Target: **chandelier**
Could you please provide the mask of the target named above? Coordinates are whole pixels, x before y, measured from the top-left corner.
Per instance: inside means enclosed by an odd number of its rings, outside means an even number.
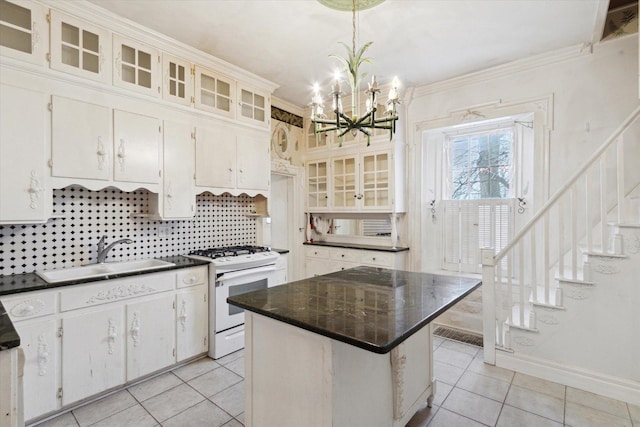
[[[316,135],[329,132],[336,131],[341,146],[343,136],[349,132],[355,137],[360,131],[367,136],[367,146],[370,146],[370,137],[376,129],[385,129],[389,131],[389,140],[393,137],[397,119],[397,106],[400,102],[398,91],[399,81],[397,77],[393,79],[389,93],[385,111],[378,115],[378,95],[380,91],[375,75],[372,75],[371,81],[365,91],[367,97],[365,106],[366,112],[362,117],[358,117],[358,93],[361,80],[365,77],[366,73],[359,74],[359,67],[364,63],[370,63],[371,59],[362,56],[373,42],[366,43],[356,51],[356,0],[352,0],[352,45],[350,50],[346,44],[341,43],[347,50],[347,59],[334,55],[330,56],[341,61],[347,73],[351,90],[351,116],[344,114],[342,104],[342,96],[340,80],[340,74],[336,73],[331,93],[332,103],[332,113],[330,118],[324,112],[324,104],[318,83],[315,83],[313,88],[314,92],[311,104],[311,117]],[[324,0],[318,0],[324,4]]]

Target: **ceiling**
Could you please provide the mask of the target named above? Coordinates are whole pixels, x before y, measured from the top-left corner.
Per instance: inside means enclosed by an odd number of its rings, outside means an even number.
[[[599,40],[602,30],[602,18],[608,6],[608,0],[387,0],[376,7],[358,12],[358,45],[374,41],[367,53],[373,60],[371,64],[365,64],[361,70],[377,76],[379,83],[386,84],[397,74],[404,87],[435,82],[540,53]],[[304,106],[310,102],[312,84],[318,81],[328,93],[334,70],[339,67],[338,61],[328,57],[332,54],[345,55],[345,49],[337,42],[351,43],[352,13],[327,8],[315,0],[88,0],[110,11],[250,71],[279,85],[274,95],[298,106]]]

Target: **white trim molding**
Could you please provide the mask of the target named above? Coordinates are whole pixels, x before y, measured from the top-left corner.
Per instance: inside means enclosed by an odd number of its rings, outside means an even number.
[[[625,379],[606,375],[596,372],[533,357],[519,354],[505,352],[497,350],[496,355],[496,366],[551,381],[636,405],[640,405],[640,383]]]

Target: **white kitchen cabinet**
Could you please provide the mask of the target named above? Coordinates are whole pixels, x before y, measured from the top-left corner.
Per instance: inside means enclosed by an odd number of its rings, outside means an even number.
[[[114,181],[120,181],[138,183],[148,183],[155,184],[160,182],[161,176],[161,138],[162,132],[161,121],[157,118],[119,110],[114,110],[114,150],[115,154],[114,171]]]
[[[147,298],[143,301],[128,303],[126,307],[126,343],[127,347],[126,356],[126,380],[130,381],[158,370],[175,363],[175,297],[173,293],[166,293],[151,299]]]
[[[45,131],[48,117],[46,96],[42,93],[4,84],[0,86],[0,165],[0,224],[46,222],[51,209],[51,192],[46,190],[46,148]]]
[[[316,134],[315,130],[315,126],[313,122],[309,118],[305,120],[307,132],[306,131],[307,150],[313,150],[327,148],[328,138],[327,133],[320,133]]]
[[[191,105],[193,94],[193,77],[191,65],[188,61],[180,59],[174,56],[164,53],[163,56],[163,77],[162,81],[163,93],[163,99],[185,105]]]
[[[268,95],[264,92],[238,84],[238,100],[239,106],[237,118],[242,121],[253,124],[258,124],[266,126],[270,125],[270,100]]]
[[[176,300],[176,351],[177,363],[184,360],[206,352],[208,348],[208,306],[207,302],[208,294],[206,285],[192,286],[194,287],[184,289],[176,294]]]
[[[107,107],[58,96],[52,96],[52,128],[51,173],[53,177],[74,178],[83,178],[95,180],[109,180],[112,176],[113,151],[111,110]]]
[[[247,130],[235,127],[203,128],[199,127],[196,131],[196,185],[199,191],[210,191],[217,194],[227,191],[233,194],[247,193],[251,196],[269,191],[270,161],[269,140],[268,136],[259,131]]]
[[[275,286],[287,283],[289,278],[288,269],[288,254],[280,254],[277,260],[275,265],[276,269],[274,276],[274,286]]]
[[[269,188],[270,176],[270,141],[268,136],[247,131],[238,132],[236,149],[237,153],[237,187],[243,190],[260,190],[267,191]]]
[[[355,153],[314,160],[306,161],[307,181],[307,211],[314,212],[392,212],[402,208],[395,204],[395,192],[399,191],[395,181],[394,152],[390,149],[375,151],[367,151],[363,153]]]
[[[63,335],[62,340],[62,406],[67,405],[121,384],[125,383],[125,352],[126,348],[124,320],[124,312],[121,304],[110,304],[79,312],[73,312],[62,318]]]
[[[150,204],[154,216],[164,220],[186,218],[192,218],[195,214],[195,185],[194,181],[195,165],[195,146],[192,136],[193,129],[189,124],[164,121],[163,144],[163,191],[159,194],[150,194]]]
[[[24,375],[25,405],[25,417],[27,421],[143,376],[168,367],[179,361],[205,353],[208,347],[208,266],[194,267],[69,286],[43,291],[27,292],[1,297],[2,302],[17,330],[26,356]]]
[[[315,212],[321,212],[329,208],[329,203],[328,182],[329,174],[328,161],[324,160],[314,160],[306,162],[307,190],[307,210]]]
[[[114,59],[113,68],[113,84],[119,87],[154,97],[161,97],[161,86],[160,71],[161,67],[159,50],[140,42],[124,37],[118,34],[113,34],[113,55]]]
[[[44,65],[48,46],[46,14],[46,9],[37,3],[21,0],[0,0],[0,55],[14,58],[40,65]]]
[[[14,325],[20,337],[20,346],[24,349],[25,357],[23,384],[24,394],[24,418],[28,420],[38,415],[56,410],[59,406],[58,401],[58,377],[60,373],[58,363],[59,345],[57,320],[52,316],[47,317],[33,321],[16,322]]]
[[[151,189],[156,189],[161,179],[161,122],[155,118],[115,109],[112,113],[110,108],[64,97],[52,96],[52,144],[51,173],[53,177],[107,181],[140,184]],[[66,184],[75,182],[67,180]]]
[[[234,80],[230,78],[197,65],[195,67],[195,107],[199,109],[211,112],[232,118],[236,117],[234,108],[236,96],[236,84]]]
[[[236,165],[237,161],[236,152],[236,134],[232,129],[220,127],[216,129],[210,128],[198,127],[196,131],[196,186],[229,189],[235,188],[236,184]]]
[[[110,33],[104,29],[68,15],[52,10],[50,14],[51,68],[78,76],[107,83],[111,83],[111,67],[107,62],[111,57],[111,46]]]
[[[373,210],[392,211],[393,200],[391,191],[393,187],[392,154],[389,150],[349,156],[332,158],[332,193],[333,207],[337,210],[349,210],[366,211]]]
[[[311,277],[355,267],[361,265],[393,269],[406,270],[407,251],[392,251],[365,249],[334,247],[305,245],[305,261],[306,277]]]
[[[305,246],[304,250],[305,256],[305,277],[313,277],[334,272],[340,270],[340,267],[335,263],[330,261],[329,248],[319,247],[311,247]]]
[[[57,303],[56,292],[48,291],[22,293],[1,297],[2,302],[20,338],[20,346],[24,352],[25,358],[23,382],[24,396],[28,396],[24,401],[24,419],[28,420],[39,415],[56,410],[60,407],[59,395],[60,361],[60,352],[58,330],[59,322],[55,314]]]
[[[344,157],[332,158],[332,163],[331,174],[332,180],[331,191],[333,207],[338,209],[345,208],[355,208],[357,203],[358,191],[358,165],[356,156],[348,156]]]

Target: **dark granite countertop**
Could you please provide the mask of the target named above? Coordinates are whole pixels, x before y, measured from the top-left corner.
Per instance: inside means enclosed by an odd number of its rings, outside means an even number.
[[[119,278],[143,274],[147,274],[202,265],[208,265],[209,262],[205,260],[198,260],[181,256],[172,256],[170,257],[157,258],[159,259],[173,263],[174,265],[152,270],[126,273],[114,274],[107,276],[61,282],[57,283],[49,283],[33,273],[0,276],[0,296],[23,292],[42,290],[58,287]]]
[[[271,250],[280,254],[286,254],[290,252],[288,249],[285,249],[271,248]]]
[[[0,301],[0,351],[7,350],[16,347],[20,346],[20,338],[11,321],[8,314]]]
[[[456,276],[428,274],[361,266],[342,271],[293,282],[283,285],[230,297],[226,301],[245,309],[376,353],[385,354],[426,325],[461,299],[481,285],[481,280]]]
[[[394,247],[378,245],[359,244],[347,243],[325,242],[314,241],[313,242],[304,242],[303,245],[332,247],[353,249],[357,249],[377,251],[392,252],[398,252],[407,251],[410,249],[407,247]]]

